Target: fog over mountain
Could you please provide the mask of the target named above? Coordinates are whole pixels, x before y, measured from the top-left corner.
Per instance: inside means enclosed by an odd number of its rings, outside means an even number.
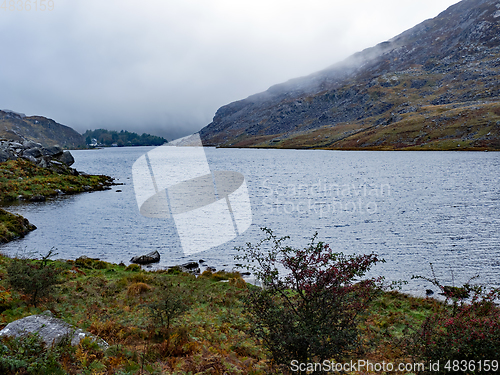
[[[197,131],[210,122],[217,109],[225,104],[265,90],[274,84],[318,71],[353,54],[390,38],[445,9],[457,0],[411,0],[389,1],[356,0],[350,2],[314,0],[305,3],[294,0],[263,1],[197,0],[173,1],[153,0],[146,3],[128,0],[52,0],[52,11],[22,8],[23,1],[0,9],[0,39],[3,55],[0,61],[0,108],[24,113],[28,116],[41,115],[73,128],[81,133],[88,129],[102,128],[152,133],[171,139]]]
[[[500,149],[500,14],[500,2],[496,0],[463,0],[434,17],[384,42],[355,54],[343,61],[316,73],[273,86],[266,91],[219,108],[212,122],[200,132],[205,145],[241,147],[320,148],[341,149],[380,149],[384,150],[403,149],[426,150]]]

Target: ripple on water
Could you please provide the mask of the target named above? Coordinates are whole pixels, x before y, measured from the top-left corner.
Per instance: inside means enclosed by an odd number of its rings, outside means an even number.
[[[461,284],[479,273],[481,282],[498,285],[500,278],[500,186],[498,182],[499,153],[449,152],[347,152],[325,151],[206,149],[211,169],[237,171],[245,175],[252,204],[253,224],[243,235],[228,243],[193,256],[184,256],[173,220],[144,218],[138,214],[131,177],[132,163],[152,147],[72,151],[76,160],[75,168],[91,173],[111,175],[124,184],[111,190],[63,197],[51,201],[9,206],[9,210],[24,215],[39,228],[22,239],[2,246],[1,250],[11,255],[29,252],[46,252],[54,246],[61,257],[71,259],[84,255],[114,262],[127,261],[133,256],[157,250],[162,254],[160,266],[172,265],[191,260],[205,259],[208,265],[218,268],[233,268],[234,246],[242,246],[247,242],[257,242],[261,237],[260,227],[269,227],[279,236],[289,235],[296,246],[305,246],[317,230],[319,239],[326,239],[334,249],[350,254],[377,252],[388,262],[376,266],[371,274],[383,274],[388,281],[407,280],[406,290],[422,295],[430,285],[409,278],[416,274],[431,276],[429,263],[433,263],[438,278],[445,283]]]

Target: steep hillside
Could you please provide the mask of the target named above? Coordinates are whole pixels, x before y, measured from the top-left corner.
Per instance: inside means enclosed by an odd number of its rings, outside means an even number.
[[[435,18],[424,22],[388,41],[354,55],[344,61],[317,73],[274,86],[267,91],[221,107],[210,124],[200,131],[204,144],[231,147],[263,147],[357,149],[500,149],[500,0],[465,0],[450,7]]]
[[[40,116],[31,116],[27,117],[22,114],[6,110],[0,110],[0,137],[13,140],[21,141],[25,138],[40,143],[45,147],[57,145],[66,148],[74,148],[86,145],[83,138],[78,132],[67,126],[62,125],[50,119]]]

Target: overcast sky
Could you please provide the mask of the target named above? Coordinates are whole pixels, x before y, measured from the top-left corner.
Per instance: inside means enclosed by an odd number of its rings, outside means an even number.
[[[209,123],[220,106],[265,90],[272,85],[320,70],[358,51],[389,39],[423,21],[437,15],[458,0],[307,0],[149,0],[44,0],[31,1],[31,9],[20,6],[30,1],[23,0],[0,10],[0,108],[51,118],[82,133],[88,129],[103,128],[153,133],[171,139],[195,132]],[[54,9],[41,11],[42,5],[48,5]]]

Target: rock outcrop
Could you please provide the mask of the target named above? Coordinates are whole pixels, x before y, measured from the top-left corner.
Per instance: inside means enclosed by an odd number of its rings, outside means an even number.
[[[69,151],[65,151],[59,146],[55,146],[43,147],[42,144],[26,139],[18,141],[4,139],[0,139],[0,162],[4,162],[8,160],[17,160],[18,158],[22,158],[28,160],[41,167],[59,170],[62,164],[66,166],[70,166],[74,163],[74,159]]]
[[[38,333],[40,339],[48,346],[57,345],[66,338],[73,346],[77,345],[86,337],[90,338],[94,341],[103,349],[107,349],[109,345],[105,341],[82,330],[72,326],[60,319],[55,318],[49,310],[42,314],[29,316],[15,321],[8,324],[4,329],[0,331],[0,337],[5,336],[17,337],[32,333]]]

